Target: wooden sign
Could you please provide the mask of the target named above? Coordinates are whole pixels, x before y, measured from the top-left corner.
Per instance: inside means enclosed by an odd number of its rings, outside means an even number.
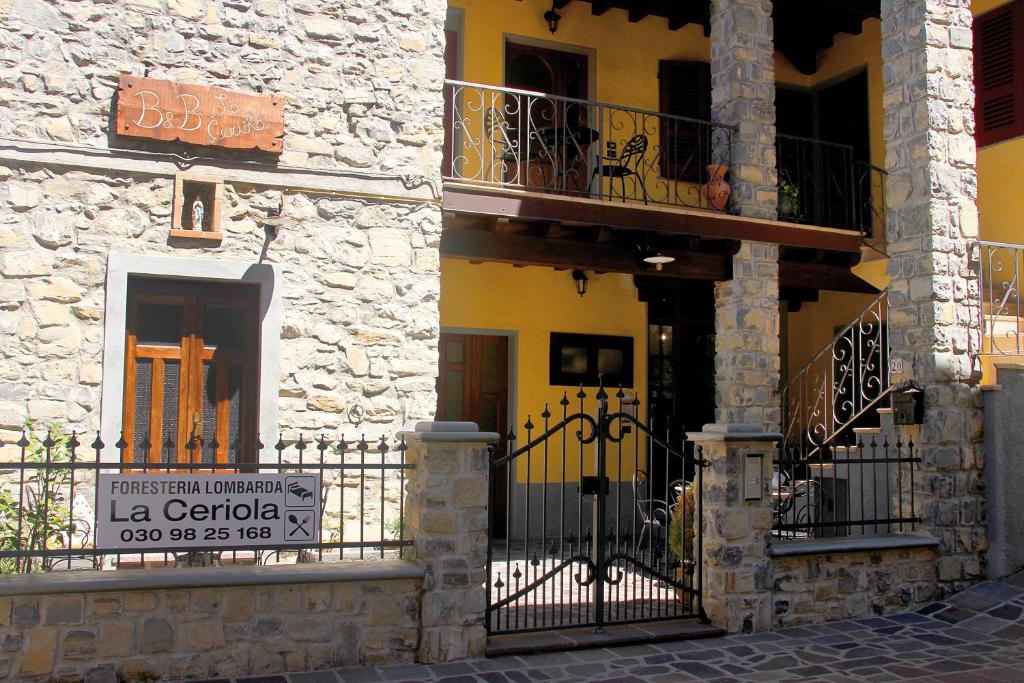
[[[284,100],[278,96],[244,93],[211,86],[195,85],[128,75],[120,75],[116,115],[116,132],[120,135],[236,149],[257,149],[280,155],[284,147]]]

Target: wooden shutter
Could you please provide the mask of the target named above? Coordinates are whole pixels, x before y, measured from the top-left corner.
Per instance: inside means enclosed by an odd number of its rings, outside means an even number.
[[[710,65],[702,62],[660,60],[659,68],[660,111],[667,114],[705,121],[710,121],[711,88],[710,81]],[[710,161],[710,132],[708,127],[662,117],[660,128],[660,163],[662,176],[697,183],[706,172],[706,166]]]
[[[979,17],[974,22],[974,40],[976,103],[976,139],[979,146],[989,144],[1024,134],[1024,1],[1017,0]]]

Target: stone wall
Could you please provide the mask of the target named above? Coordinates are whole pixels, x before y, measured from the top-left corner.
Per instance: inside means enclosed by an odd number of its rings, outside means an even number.
[[[927,548],[914,548],[785,557],[773,557],[772,608],[772,625],[776,628],[848,619],[864,618],[914,609],[932,600],[936,590],[935,551]]]
[[[276,673],[342,666],[413,662],[418,642],[420,581],[416,579],[302,583],[300,579],[291,584],[190,588],[161,588],[115,592],[73,592],[0,598],[0,675],[8,679],[78,681],[113,683],[120,680],[200,679]]]
[[[981,369],[977,359],[981,327],[975,263],[969,255],[970,243],[978,238],[976,151],[974,142],[972,28],[971,4],[959,0],[889,0],[882,3],[882,21],[888,218],[886,232],[889,258],[889,337],[892,359],[902,362],[903,372],[893,374],[893,383],[914,379],[924,388],[925,418],[920,434],[911,434],[923,463],[915,472],[916,512],[924,519],[920,530],[939,539],[938,575],[944,590],[958,590],[984,575],[984,553],[987,548],[983,490],[982,417],[975,392]]]
[[[389,0],[357,6],[321,1],[129,0],[125,2],[15,0],[0,4],[0,311],[0,441],[10,443],[26,417],[94,431],[99,425],[106,265],[110,253],[175,256],[180,259],[278,263],[283,296],[279,387],[263,387],[279,395],[279,423],[270,429],[332,431],[347,423],[370,436],[394,432],[434,413],[438,321],[440,209],[428,189],[438,181],[442,135],[443,1]],[[254,163],[250,154],[121,139],[109,131],[111,109],[119,73],[149,76],[287,96],[285,150],[278,163]],[[139,155],[134,151],[210,155],[190,168],[224,176],[223,244],[215,246],[180,245],[169,238],[174,173],[178,168],[169,158]],[[258,220],[282,200],[291,223],[269,242]]]

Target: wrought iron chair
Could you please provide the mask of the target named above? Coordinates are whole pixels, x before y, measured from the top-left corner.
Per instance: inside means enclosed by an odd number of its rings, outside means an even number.
[[[644,161],[649,142],[647,136],[643,134],[637,134],[630,138],[625,144],[620,152],[616,155],[614,143],[609,142],[606,154],[595,167],[591,175],[591,186],[597,179],[599,196],[602,178],[609,178],[609,197],[613,197],[615,179],[619,181],[622,201],[626,202],[626,178],[631,178],[640,191],[644,203],[648,203],[648,197],[644,183]]]
[[[635,557],[642,546],[645,535],[649,535],[650,540],[655,541],[657,535],[668,529],[670,517],[669,507],[665,501],[654,499],[651,495],[649,478],[645,470],[639,469],[633,474],[632,485],[635,504],[642,521],[642,526],[634,544],[633,553]]]

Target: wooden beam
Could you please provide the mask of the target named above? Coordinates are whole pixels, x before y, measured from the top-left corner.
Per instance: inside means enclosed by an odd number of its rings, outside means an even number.
[[[553,5],[555,9],[562,9],[570,4],[571,0],[554,0]]]
[[[860,254],[861,237],[856,231],[817,227],[744,217],[706,210],[612,202],[499,188],[474,187],[448,183],[443,187],[443,209],[461,214],[480,215],[549,223],[571,222],[624,230],[636,230],[671,235],[692,235],[713,239],[745,239],[794,246],[855,253]]]
[[[830,265],[779,261],[779,288],[798,289],[830,290],[857,293],[877,294],[878,290],[867,282],[856,276],[847,268]]]
[[[565,240],[558,243],[556,249],[547,239],[524,235],[499,235],[487,232],[460,230],[444,230],[442,234],[440,251],[443,256],[468,260],[481,260],[518,265],[544,266],[559,269],[579,269],[655,276],[719,281],[731,278],[732,260],[729,256],[718,254],[686,253],[671,253],[677,260],[665,265],[662,271],[643,265],[630,249],[619,243],[599,243]]]
[[[649,0],[633,0],[629,3],[628,12],[628,21],[631,23],[637,23],[646,17],[651,13],[651,9]]]
[[[613,0],[592,0],[591,5],[591,11],[593,16],[601,16],[613,7]]]

